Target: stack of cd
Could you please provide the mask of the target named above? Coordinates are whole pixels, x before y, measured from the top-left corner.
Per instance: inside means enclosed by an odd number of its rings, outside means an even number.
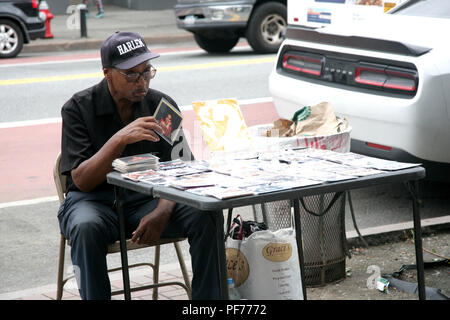
[[[159,158],[151,153],[145,153],[147,154],[142,154],[126,157],[115,159],[112,163],[113,169],[120,172],[124,173],[145,170],[151,169],[156,170],[159,168]]]

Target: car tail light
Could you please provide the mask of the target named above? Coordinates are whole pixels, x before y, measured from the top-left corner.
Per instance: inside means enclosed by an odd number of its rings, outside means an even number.
[[[387,151],[391,151],[392,149],[392,147],[387,146],[373,143],[367,142],[366,141],[366,145],[369,147],[383,150]]]
[[[322,67],[324,58],[320,56],[299,53],[288,52],[283,55],[282,66],[285,69],[297,72],[299,73],[312,75],[321,77],[322,71]]]
[[[419,82],[419,74],[417,68],[414,64],[403,61],[398,61],[332,52],[301,47],[294,47],[290,45],[285,45],[281,50],[277,64],[277,72],[286,76],[313,82],[319,84],[327,85],[331,83],[337,88],[379,95],[390,96],[394,96],[398,98],[407,99],[414,97],[417,93]]]
[[[32,5],[33,9],[34,9],[38,8],[39,4],[39,0],[32,0]]]
[[[416,90],[417,86],[417,76],[416,72],[408,71],[401,69],[389,67],[385,71],[388,77],[384,85],[385,88],[392,89],[407,91],[412,92]]]
[[[355,67],[355,82],[359,84],[391,90],[407,92],[412,93],[416,91],[418,79],[417,78],[417,72],[413,70],[380,65],[370,65],[362,64]]]
[[[373,86],[382,87],[386,81],[387,77],[384,71],[384,68],[367,67],[361,66],[357,66],[355,70],[355,82],[361,84]]]

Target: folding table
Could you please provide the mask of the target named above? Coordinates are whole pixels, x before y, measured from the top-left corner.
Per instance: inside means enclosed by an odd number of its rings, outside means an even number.
[[[379,185],[405,182],[410,191],[412,200],[412,208],[415,238],[415,250],[417,269],[419,299],[425,299],[425,283],[423,261],[420,213],[418,194],[418,180],[425,178],[425,169],[418,166],[410,168],[388,172],[336,182],[325,182],[320,184],[256,195],[239,197],[223,200],[208,196],[203,196],[166,186],[153,185],[141,182],[135,182],[125,178],[118,172],[112,172],[107,175],[107,182],[115,186],[117,210],[119,217],[122,267],[125,299],[130,299],[130,290],[128,265],[124,224],[122,196],[123,189],[127,189],[156,197],[170,200],[197,208],[203,211],[223,216],[223,210],[228,209],[227,225],[229,228],[233,208],[267,202],[285,200],[291,200],[294,210],[294,220],[304,299],[307,299],[304,277],[304,269],[302,245],[301,226],[299,206],[299,199],[306,196],[317,195],[334,192],[338,192]],[[221,281],[220,286],[222,299],[228,299],[228,289],[227,285],[224,226],[217,226],[217,235],[216,239],[219,255],[218,261]]]

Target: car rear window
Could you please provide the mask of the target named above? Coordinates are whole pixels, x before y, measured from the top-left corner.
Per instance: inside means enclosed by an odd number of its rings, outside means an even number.
[[[450,0],[410,0],[406,5],[393,12],[395,14],[413,16],[420,16],[438,18],[445,18],[450,19]]]

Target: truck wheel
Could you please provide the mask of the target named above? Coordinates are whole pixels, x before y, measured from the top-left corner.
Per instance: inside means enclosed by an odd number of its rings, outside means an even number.
[[[195,33],[194,38],[197,44],[204,50],[211,53],[218,53],[227,52],[231,50],[235,46],[239,39],[239,37],[233,38],[209,38],[199,34]]]
[[[283,40],[283,34],[287,26],[287,9],[285,5],[277,2],[267,2],[256,8],[251,17],[246,29],[246,37],[250,45],[255,52],[264,53],[272,53],[277,51]]]
[[[11,58],[17,56],[22,49],[24,40],[23,39],[23,35],[21,30],[14,22],[4,19],[0,19],[0,58]]]

